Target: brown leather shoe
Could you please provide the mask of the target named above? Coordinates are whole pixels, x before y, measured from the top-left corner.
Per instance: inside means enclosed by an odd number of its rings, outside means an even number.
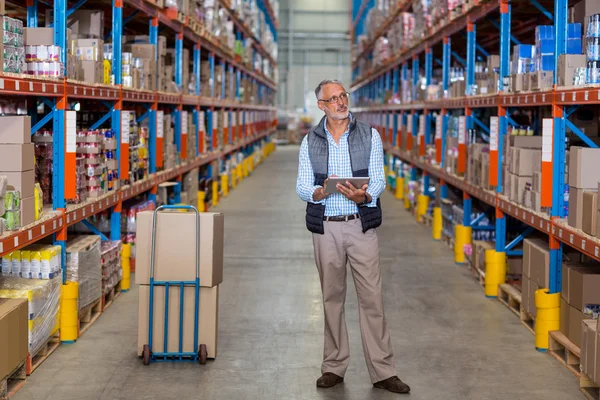
[[[378,388],[385,389],[391,392],[405,394],[410,392],[410,387],[399,379],[396,375],[385,380],[375,383],[374,387]]]
[[[325,388],[329,388],[334,386],[344,381],[344,378],[330,372],[325,372],[317,381],[317,387]]]

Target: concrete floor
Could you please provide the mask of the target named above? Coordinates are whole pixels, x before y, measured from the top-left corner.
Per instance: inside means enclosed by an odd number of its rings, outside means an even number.
[[[13,399],[19,400],[36,399],[217,399],[230,400],[389,399],[402,397],[371,387],[362,352],[355,291],[349,287],[346,314],[353,354],[345,383],[332,389],[317,390],[314,383],[320,374],[323,333],[323,320],[320,287],[313,256],[311,238],[304,225],[304,206],[296,195],[297,147],[282,147],[218,206],[218,210],[226,213],[226,270],[220,298],[220,338],[218,358],[204,366],[185,364],[154,364],[146,368],[136,356],[137,324],[137,292],[135,288],[119,297],[101,318],[74,345],[63,345],[36,371]],[[449,248],[430,239],[430,230],[418,225],[387,192],[383,199],[385,224],[379,229],[386,313],[391,331],[399,376],[412,386],[411,399],[427,400],[440,399],[448,400],[535,399],[551,400],[582,399],[575,377],[552,357],[535,351],[533,337],[510,311],[498,302],[484,298],[481,288],[468,276],[464,267],[456,267]]]

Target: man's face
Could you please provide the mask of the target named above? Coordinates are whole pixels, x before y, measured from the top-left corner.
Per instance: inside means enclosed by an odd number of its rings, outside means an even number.
[[[342,85],[336,84],[327,84],[322,87],[320,100],[329,100],[337,96],[338,100],[334,102],[322,101],[318,101],[319,108],[325,113],[328,118],[335,120],[340,120],[347,119],[349,115],[348,101],[347,97],[345,100],[339,96],[346,93],[345,89]]]

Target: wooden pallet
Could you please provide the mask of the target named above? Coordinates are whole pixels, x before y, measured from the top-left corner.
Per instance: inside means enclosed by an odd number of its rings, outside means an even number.
[[[26,374],[30,375],[57,349],[61,342],[60,339],[60,332],[58,331],[51,336],[37,353],[33,355],[29,354],[26,360]]]
[[[0,400],[7,400],[11,398],[26,382],[27,375],[26,370],[26,360],[24,360],[13,372],[6,377],[0,381]]]
[[[581,374],[580,367],[580,348],[571,342],[564,334],[559,331],[551,331],[549,334],[549,347],[548,352],[570,370],[575,376],[579,378]]]
[[[102,302],[103,298],[101,297],[90,305],[79,311],[78,326],[78,338],[100,317],[102,310]]]
[[[521,308],[522,296],[518,289],[513,286],[509,284],[500,284],[498,290],[498,300],[507,307],[514,313],[519,317],[521,316]]]
[[[102,296],[102,312],[104,312],[113,302],[121,293],[121,281],[119,281],[111,290]]]
[[[588,400],[600,400],[600,387],[595,383],[593,379],[586,375],[581,373],[579,380],[579,384],[580,390]]]
[[[526,312],[522,306],[520,308],[520,316],[521,322],[531,333],[535,335],[535,319],[530,313]]]

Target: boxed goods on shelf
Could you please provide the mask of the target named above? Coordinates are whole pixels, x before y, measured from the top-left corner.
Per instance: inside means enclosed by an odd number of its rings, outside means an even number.
[[[2,51],[0,55],[2,58],[3,72],[22,73],[25,71],[25,55],[24,38],[23,21],[5,16],[1,16],[3,26],[2,33]]]
[[[0,277],[0,298],[23,299],[27,299],[28,305],[28,332],[29,354],[34,356],[45,345],[47,341],[59,328],[59,305],[61,286],[61,277],[48,280],[43,280],[27,279],[12,277]]]
[[[106,294],[116,287],[119,282],[121,281],[123,272],[121,266],[121,255],[122,241],[103,241],[100,248],[101,254],[101,260],[102,268],[101,266],[102,286],[102,294]]]
[[[101,265],[100,236],[92,235],[81,235],[68,240],[66,251],[67,262],[66,269],[66,278],[68,282],[78,282],[78,305],[80,311],[100,298],[102,294],[102,269]]]
[[[598,188],[598,179],[594,171],[597,171],[600,166],[598,162],[599,149],[575,146],[571,146],[569,153],[568,182],[570,187],[569,194],[569,206],[568,221],[570,225],[579,229],[583,229],[583,219],[584,213],[588,215],[594,211],[584,208],[583,201],[585,192],[597,192]]]
[[[7,277],[19,277],[25,279],[43,279],[41,280],[53,279],[61,274],[61,250],[60,246],[56,246],[40,244],[33,244],[20,250],[16,250],[2,257],[0,275]]]
[[[549,280],[549,265],[550,253],[547,239],[529,238],[523,241],[523,259],[522,282],[522,305],[525,311],[535,317],[537,310],[535,304],[535,291],[541,288],[547,288]]]
[[[21,299],[8,299],[0,298],[0,332],[2,332],[0,343],[0,354],[2,354],[2,362],[0,362],[0,380],[4,379],[22,364],[27,357],[29,348],[28,343],[28,304],[27,300]],[[3,393],[0,390],[0,397]]]
[[[581,371],[596,383],[600,382],[600,371],[596,372],[598,363],[597,360],[600,356],[600,352],[597,348],[598,332],[599,332],[598,325],[599,325],[597,320],[589,319],[584,319],[581,326],[582,335],[580,353],[580,363]]]
[[[562,270],[562,285],[563,289],[561,293],[561,321],[568,321],[567,325],[561,326],[561,330],[577,347],[582,346],[582,321],[588,319],[598,319],[598,314],[600,311],[600,300],[597,289],[600,278],[600,272],[597,267],[590,263],[583,263],[571,260],[563,263]]]
[[[73,38],[89,38],[104,39],[104,12],[100,10],[81,10],[76,10],[69,15],[67,19],[67,25],[72,31]]]

